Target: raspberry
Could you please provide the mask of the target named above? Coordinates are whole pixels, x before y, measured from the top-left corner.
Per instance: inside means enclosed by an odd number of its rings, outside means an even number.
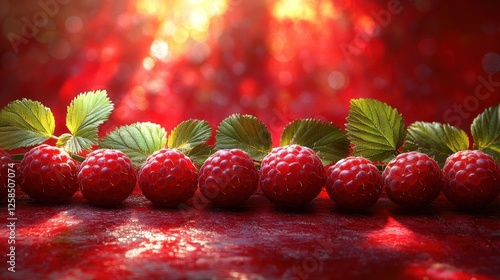
[[[78,175],[78,182],[83,196],[91,203],[102,206],[110,206],[118,204],[127,198],[132,192],[136,183],[136,177],[134,168],[130,159],[122,151],[107,149],[101,149],[94,151],[87,155],[86,159],[82,163]]]
[[[369,160],[362,157],[354,157],[352,156],[339,161],[328,169],[327,174],[326,190],[330,197],[338,205],[343,208],[349,209],[360,210],[367,209],[377,202],[382,190],[381,177],[376,166]]]
[[[1,200],[7,197],[9,192],[8,188],[9,182],[9,175],[11,174],[8,169],[10,169],[14,170],[13,174],[17,176],[17,170],[15,166],[15,164],[12,168],[8,165],[13,163],[13,160],[9,153],[8,153],[2,149],[0,149],[0,200]],[[17,182],[16,178],[14,177],[15,178],[10,178],[12,183],[13,182]]]
[[[460,151],[448,157],[443,168],[443,192],[449,201],[462,208],[474,209],[483,207],[495,200],[500,190],[500,172],[499,167],[492,157],[479,150],[467,150]]]
[[[23,191],[30,197],[37,200],[50,203],[63,201],[72,197],[78,189],[77,175],[78,171],[78,163],[70,157],[68,153],[56,147],[43,144],[32,149],[26,153],[20,164],[19,169],[21,178],[20,186]]]
[[[192,197],[196,191],[197,187],[197,171],[191,159],[186,156],[181,152],[177,150],[164,148],[152,154],[146,161],[139,172],[139,185],[145,197],[158,206],[174,207]]]
[[[253,161],[247,153],[239,149],[232,149],[230,150],[220,150],[216,152],[207,159],[201,168],[199,172],[198,182],[201,193],[208,199],[219,205],[228,206],[235,206],[248,199],[256,190],[258,186],[258,172]]]
[[[441,191],[441,171],[439,166],[434,159],[423,153],[414,151],[400,154],[388,163],[382,175],[385,191],[390,200],[401,206],[411,208],[418,208],[429,204],[435,200]]]
[[[262,160],[260,172],[260,182],[263,193],[267,198],[276,203],[286,206],[300,206],[308,203],[318,195],[325,183],[326,179],[325,170],[320,159],[312,149],[294,144],[282,147],[273,148],[271,152]]]

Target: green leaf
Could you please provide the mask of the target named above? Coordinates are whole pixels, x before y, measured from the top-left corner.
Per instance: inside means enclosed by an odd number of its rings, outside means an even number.
[[[79,153],[83,150],[90,150],[92,145],[98,144],[98,129],[101,124],[108,119],[113,109],[113,105],[107,95],[106,91],[97,91],[79,94],[71,103],[68,107],[67,112],[66,124],[73,137],[60,137],[57,145],[72,153]]]
[[[324,122],[312,119],[307,119],[303,120],[297,120],[290,123],[284,130],[281,137],[280,145],[283,146],[292,144],[296,144],[310,148],[315,151],[322,160],[323,164],[327,165],[337,161],[347,156],[350,149],[350,143],[343,131],[331,123]]]
[[[432,157],[442,166],[444,163],[447,157],[456,152],[468,149],[469,141],[467,134],[462,130],[447,124],[443,124],[435,122],[431,123],[425,122],[415,122],[408,127],[407,139],[404,147],[406,151],[411,151],[416,150],[424,153]]]
[[[488,108],[482,113],[477,116],[473,121],[471,126],[471,130],[472,136],[474,140],[474,145],[475,149],[479,149],[489,154],[495,158],[497,162],[500,162],[500,105]]]
[[[272,148],[272,144],[271,135],[263,123],[253,116],[247,115],[235,114],[221,121],[216,133],[216,149],[229,149],[238,148],[243,150],[249,154],[254,160],[260,160],[270,152]]]
[[[191,149],[199,145],[208,141],[212,134],[212,129],[206,121],[196,120],[188,120],[183,122],[178,125],[172,130],[168,139],[168,147],[173,149],[177,149],[187,155]]]
[[[55,129],[55,121],[51,110],[39,102],[26,99],[14,101],[5,106],[0,112],[0,147],[7,149],[16,149],[16,148],[33,146],[41,143],[52,137]]]
[[[203,143],[202,144],[196,145],[185,154],[187,156],[199,166],[202,166],[206,159],[214,152],[214,148]]]
[[[402,146],[406,133],[404,120],[397,110],[391,107],[387,104],[373,99],[352,99],[346,125],[348,137],[354,145],[353,149],[354,155],[363,156],[373,161],[378,161],[387,162],[394,157],[398,149]]]
[[[165,147],[166,143],[167,133],[160,125],[148,122],[143,123],[136,123],[129,125],[120,127],[111,132],[101,141],[100,146],[102,148],[117,149],[125,153],[132,161],[136,167],[140,167],[144,163],[148,156]]]

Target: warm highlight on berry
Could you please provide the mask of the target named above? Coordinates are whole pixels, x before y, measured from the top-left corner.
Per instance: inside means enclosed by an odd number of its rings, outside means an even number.
[[[249,198],[256,190],[258,186],[258,172],[253,161],[247,153],[239,149],[232,149],[230,150],[220,150],[211,155],[204,163],[199,172],[198,182],[201,193],[208,199],[216,204],[226,206],[234,206],[238,205]]]
[[[171,149],[164,148],[156,152],[149,156],[139,172],[139,185],[145,197],[158,206],[170,207],[174,207],[192,197],[196,191],[197,187],[197,171],[195,166],[191,160],[180,151]]]
[[[307,204],[319,194],[326,181],[326,176],[324,167],[320,159],[314,151],[309,148],[297,145],[290,145],[286,146],[273,148],[271,152],[262,160],[260,174],[259,172],[261,188],[266,197],[275,203],[287,206],[297,206]]]
[[[382,175],[385,191],[390,200],[403,207],[414,208],[422,207],[429,204],[435,200],[441,191],[441,171],[438,163],[427,155],[423,153],[413,151],[400,154],[388,163]]]
[[[136,183],[136,174],[131,160],[121,151],[108,149],[98,149],[87,155],[86,159],[82,163],[78,175],[78,182],[83,196],[91,203],[102,206],[112,206],[118,204],[127,198],[132,192]]]
[[[339,161],[334,165],[329,167],[327,173],[326,190],[331,199],[339,206],[343,208],[357,210],[364,210],[374,205],[380,196],[382,189],[381,179],[380,174],[376,166],[369,160],[365,158],[352,156]]]
[[[21,179],[20,188],[30,197],[37,200],[50,203],[63,201],[72,197],[78,189],[77,175],[78,169],[78,163],[70,157],[68,153],[56,147],[43,144],[32,149],[26,153],[20,164],[19,169]]]
[[[460,207],[470,209],[481,208],[494,201],[500,191],[500,172],[499,167],[492,157],[479,150],[464,150],[456,153],[448,157],[443,168],[443,193],[451,202]]]

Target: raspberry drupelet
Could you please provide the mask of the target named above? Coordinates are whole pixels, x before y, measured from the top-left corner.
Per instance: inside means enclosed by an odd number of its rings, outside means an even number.
[[[258,172],[252,159],[247,153],[239,149],[232,149],[228,150],[220,150],[211,155],[204,163],[199,172],[198,182],[201,193],[208,199],[218,205],[227,206],[236,206],[248,199],[256,190],[258,186]]]
[[[375,165],[369,160],[363,157],[358,157],[353,156],[342,159],[328,169],[327,174],[326,190],[332,200],[339,206],[346,209],[359,210],[364,210],[369,208],[377,202],[382,190],[382,185],[380,173]]]
[[[420,152],[413,151],[400,154],[388,163],[382,175],[385,191],[390,200],[402,207],[413,208],[418,208],[423,207],[431,203],[437,198],[441,191],[441,171],[437,162],[432,158],[425,154]]]
[[[449,201],[462,208],[473,209],[481,208],[494,201],[500,191],[500,173],[499,166],[491,156],[479,150],[467,150],[460,151],[448,157],[443,168],[443,192]]]
[[[73,196],[78,189],[77,175],[78,171],[78,163],[67,153],[59,148],[43,144],[28,151],[21,162],[19,168],[21,179],[20,187],[28,196],[39,201],[51,203],[59,202],[67,200]]]
[[[281,147],[274,148],[262,161],[259,175],[261,187],[264,195],[273,202],[283,206],[301,206],[307,204],[318,195],[325,184],[326,180],[325,170],[320,158],[312,149],[302,146],[293,144]]]
[[[191,159],[178,150],[172,149],[164,148],[149,156],[139,172],[139,185],[144,196],[156,205],[166,207],[175,207],[192,197],[196,191],[198,174],[195,166]]]
[[[118,204],[127,198],[132,192],[136,184],[136,176],[133,164],[126,154],[118,150],[106,149],[100,149],[94,151],[87,155],[86,159],[82,163],[78,175],[78,182],[83,196],[91,203],[101,206],[112,206]]]

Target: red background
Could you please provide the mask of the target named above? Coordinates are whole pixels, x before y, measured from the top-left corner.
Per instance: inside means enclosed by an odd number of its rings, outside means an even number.
[[[1,15],[1,106],[22,97],[41,101],[56,113],[56,134],[65,133],[64,118],[67,105],[79,92],[106,88],[116,107],[110,121],[103,128],[103,133],[119,125],[142,121],[157,122],[169,130],[181,121],[191,118],[205,119],[215,127],[224,118],[233,113],[247,113],[259,117],[272,132],[275,146],[284,125],[296,118],[312,117],[332,121],[343,128],[351,98],[370,97],[387,102],[402,113],[407,125],[417,120],[449,122],[468,131],[472,119],[485,108],[499,103],[498,82],[483,88],[480,79],[499,81],[500,50],[500,1],[380,1],[318,0],[244,1],[240,0],[192,1],[73,1],[63,0],[27,1],[3,1]],[[161,53],[161,47],[166,45],[169,51]],[[160,52],[154,53],[155,45],[160,47]]]
[[[499,103],[500,61],[500,1],[393,1],[220,0],[135,1],[117,0],[55,0],[29,1],[0,0],[0,75],[1,107],[16,99],[24,97],[41,101],[55,112],[57,135],[66,132],[64,120],[67,105],[79,92],[106,89],[117,108],[103,128],[102,134],[119,125],[140,121],[155,121],[169,130],[181,121],[191,118],[205,119],[215,126],[231,113],[251,113],[264,121],[272,133],[275,145],[284,126],[297,117],[314,117],[332,121],[343,128],[351,98],[372,97],[387,102],[402,113],[407,125],[417,120],[450,122],[468,131],[472,119],[485,108]],[[89,205],[79,192],[66,204],[46,205],[37,203],[20,192],[16,198],[16,274],[6,271],[8,229],[2,225],[2,263],[0,279],[102,279],[106,278],[231,279],[498,279],[500,275],[500,199],[481,212],[471,213],[458,210],[442,195],[427,209],[417,212],[401,210],[384,195],[367,213],[347,213],[337,208],[324,191],[305,209],[290,212],[277,208],[257,192],[240,209],[224,210],[200,202],[201,194],[175,209],[154,208],[137,189],[118,209],[102,209]],[[2,202],[2,217],[6,214],[7,202]],[[494,81],[487,89],[481,79]]]

